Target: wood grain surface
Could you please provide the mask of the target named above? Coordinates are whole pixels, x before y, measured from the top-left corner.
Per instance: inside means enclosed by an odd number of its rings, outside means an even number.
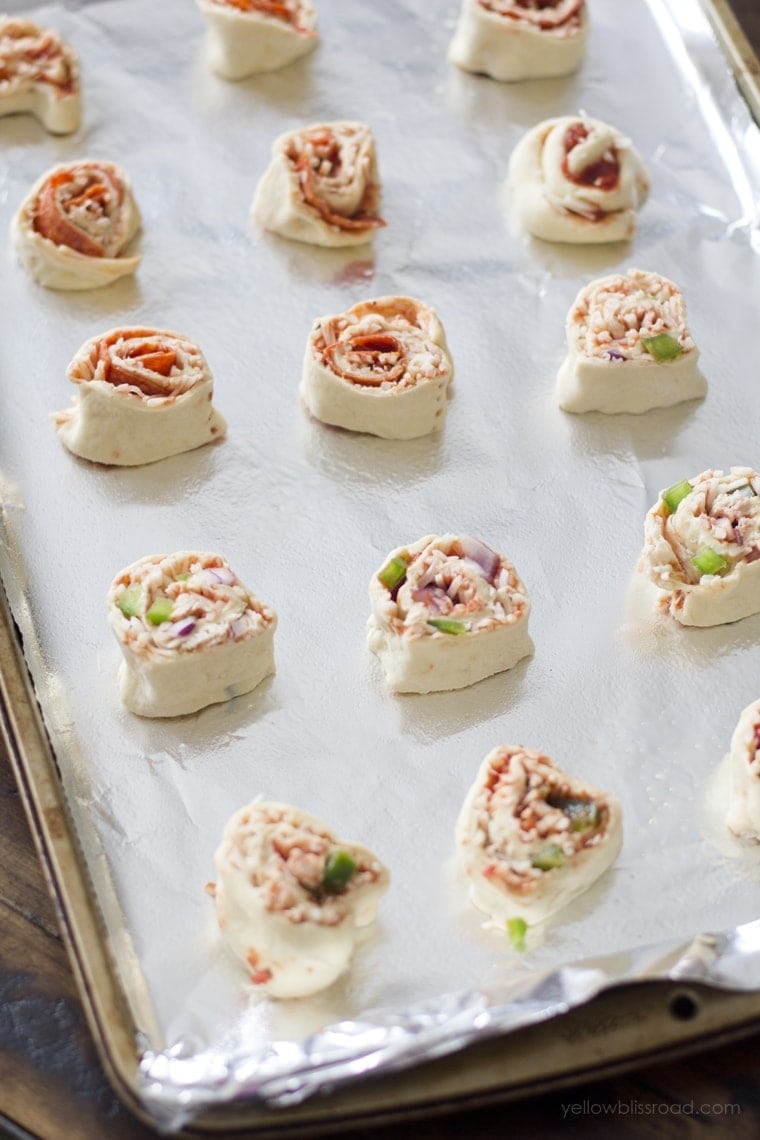
[[[732,0],[731,6],[756,53],[760,56],[760,3],[756,0]]]
[[[31,1136],[52,1140],[147,1140],[158,1135],[131,1116],[112,1093],[97,1057],[76,992],[55,914],[29,832],[9,764],[0,744],[0,1070],[0,1130],[17,1137]],[[740,1042],[679,1062],[650,1067],[626,1076],[535,1099],[430,1120],[356,1131],[351,1135],[383,1140],[452,1140],[462,1137],[484,1140],[531,1137],[684,1137],[694,1135],[752,1140],[760,1136],[760,1025],[757,1034]],[[735,0],[732,5],[753,47],[760,55],[760,0]]]

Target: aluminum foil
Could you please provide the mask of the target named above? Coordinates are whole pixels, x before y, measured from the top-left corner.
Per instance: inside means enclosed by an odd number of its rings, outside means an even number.
[[[335,1024],[288,1047],[281,1041],[263,1042],[251,1019],[241,1018],[222,1049],[215,1047],[185,1056],[183,1044],[162,1053],[145,1052],[141,1068],[145,1098],[159,1122],[172,1128],[190,1119],[200,1109],[222,1104],[235,1097],[254,1096],[272,1106],[287,1106],[344,1081],[380,1071],[390,1072],[424,1058],[428,1060],[450,1053],[476,1040],[512,1031],[560,1015],[618,984],[646,980],[665,980],[697,982],[733,991],[760,989],[760,922],[754,922],[720,934],[702,934],[683,945],[663,944],[569,964],[561,968],[506,981],[493,988],[442,995],[427,1003],[400,1010],[375,1011],[364,1018]]]
[[[61,777],[116,964],[144,1047],[142,1093],[155,1118],[172,1129],[204,1106],[241,1096],[282,1104],[358,1075],[412,1062],[556,1014],[627,977],[694,977],[720,985],[760,987],[757,887],[760,854],[731,841],[722,823],[721,761],[740,710],[759,694],[760,616],[720,629],[682,630],[655,615],[633,579],[646,512],[660,488],[710,466],[757,465],[760,139],[696,0],[590,0],[593,29],[583,70],[570,79],[507,85],[460,73],[445,62],[457,0],[390,0],[380,7],[321,0],[318,51],[284,71],[229,85],[206,70],[201,13],[182,0],[5,5],[58,28],[81,52],[86,116],[79,134],[55,140],[26,116],[1,121],[0,222],[3,234],[28,187],[53,163],[91,156],[124,164],[143,214],[143,264],[135,278],[84,294],[49,293],[26,278],[5,242],[0,268],[4,315],[0,352],[1,569],[58,759]],[[225,819],[258,794],[295,803],[377,851],[394,876],[377,928],[342,981],[309,1001],[262,1002],[220,942],[205,885]],[[453,822],[482,757],[498,743],[540,746],[572,773],[621,797],[626,841],[614,869],[519,954],[470,907],[453,860]],[[247,696],[178,721],[143,722],[120,707],[114,679],[120,654],[104,619],[104,594],[115,572],[143,555],[189,548],[218,551],[279,616],[276,676]],[[368,578],[391,548],[433,531],[474,533],[514,561],[531,594],[535,656],[511,671],[454,694],[391,698],[364,643]],[[200,342],[216,377],[216,403],[231,425],[227,442],[137,470],[105,470],[74,459],[58,443],[47,415],[71,400],[65,365],[84,339],[121,323],[177,328]],[[297,402],[301,360],[312,318],[391,291],[416,295],[436,307],[445,325],[457,374],[444,432],[404,444],[351,435],[310,421]],[[633,266],[659,271],[682,284],[710,388],[706,400],[636,417],[566,416],[555,407],[552,382],[564,354],[564,316],[580,286],[595,276]],[[633,243],[592,248],[550,246],[513,232],[501,190],[513,145],[537,120],[582,109],[630,135],[653,177]],[[304,123],[343,118],[367,120],[377,139],[387,229],[356,251],[320,251],[256,232],[247,210],[276,134]]]

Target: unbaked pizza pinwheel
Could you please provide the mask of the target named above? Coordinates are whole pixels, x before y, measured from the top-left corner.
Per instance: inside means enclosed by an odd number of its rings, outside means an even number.
[[[463,868],[470,881],[470,896],[473,904],[513,934],[513,923],[540,924],[586,890],[607,870],[618,854],[622,843],[622,809],[615,797],[566,774],[544,753],[518,745],[498,746],[486,757],[465,800],[456,825],[456,840]]]
[[[284,237],[315,245],[334,248],[361,244],[369,240],[377,228],[386,224],[379,216],[380,187],[374,139],[369,128],[361,122],[341,121],[317,124],[279,136],[273,144],[271,162],[257,188],[252,205],[252,214],[263,227]]]
[[[574,243],[600,243],[631,239],[635,229],[636,212],[648,193],[649,180],[640,157],[629,140],[614,127],[584,115],[545,120],[529,131],[518,144],[510,158],[508,184],[514,216],[526,231],[546,241]]]
[[[653,408],[664,407],[705,395],[707,383],[697,367],[699,354],[687,325],[683,294],[673,282],[655,273],[632,269],[625,275],[608,276],[591,282],[579,292],[568,315],[566,327],[568,354],[558,374],[556,390],[559,406],[568,412],[641,413]]]
[[[577,70],[583,60],[588,30],[588,19],[585,0],[463,0],[458,23],[449,50],[449,60],[466,71],[487,75],[502,82],[563,76]]]
[[[529,596],[512,563],[477,539],[451,534],[441,536],[430,535],[411,545],[395,549],[371,579],[369,589],[372,612],[368,622],[368,647],[380,658],[390,690],[399,693],[426,693],[462,688],[511,667],[534,650],[528,631]]]
[[[118,573],[108,592],[108,619],[124,654],[119,676],[121,697],[128,710],[145,717],[170,717],[184,715],[250,691],[275,670],[273,648],[276,614],[239,580],[223,557],[208,553],[186,551],[145,557]]]
[[[117,328],[86,341],[69,364],[67,375],[78,388],[73,407],[53,415],[61,441],[76,455],[101,464],[131,466],[149,463],[224,438],[226,423],[212,405],[213,377],[198,345],[181,334],[149,327]]]
[[[356,304],[341,315],[317,319],[314,324],[307,345],[300,392],[308,410],[321,422],[390,439],[411,439],[442,428],[446,412],[447,388],[454,375],[443,328],[434,310],[411,297],[389,296]]]
[[[255,74],[279,69],[313,50],[318,40],[315,9],[309,0],[197,0],[207,22],[209,62],[212,70],[225,79],[236,81]]]
[[[756,840],[760,839],[760,699],[754,701],[743,710],[732,736],[729,760],[730,798],[726,821],[729,828],[738,836]]]
[[[215,857],[217,880],[212,888],[220,930],[233,951],[249,967],[251,983],[275,998],[306,997],[331,985],[348,966],[362,929],[374,922],[379,901],[389,886],[389,873],[380,861],[366,847],[339,841],[320,819],[287,804],[258,800],[237,812],[228,822]]]
[[[140,261],[139,255],[123,256],[123,252],[140,227],[140,216],[126,174],[114,163],[96,160],[83,160],[55,167],[39,179],[13,218],[11,229],[12,240],[20,261],[35,280],[49,288],[63,290],[81,290],[104,286],[136,270]]]
[[[748,467],[733,467],[727,472],[708,470],[693,478],[680,481],[663,491],[645,519],[645,545],[638,566],[662,592],[658,607],[669,613],[681,624],[691,626],[709,626],[736,621],[760,610],[760,474]]]
[[[81,117],[81,102],[78,59],[72,47],[66,43],[52,30],[41,27],[25,19],[0,17],[0,116],[31,112],[51,134],[68,134],[77,130]]]

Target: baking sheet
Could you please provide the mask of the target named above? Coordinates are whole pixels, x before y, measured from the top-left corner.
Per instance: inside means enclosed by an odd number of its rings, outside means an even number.
[[[709,466],[759,462],[755,435],[760,144],[699,6],[694,0],[595,1],[588,60],[576,78],[507,86],[457,72],[444,61],[457,5],[396,2],[377,10],[322,0],[318,52],[287,70],[231,86],[205,72],[201,14],[180,1],[96,0],[89,4],[5,6],[60,28],[83,56],[86,113],[79,135],[53,140],[25,116],[1,121],[0,223],[4,228],[32,182],[53,163],[91,155],[123,162],[144,216],[143,265],[135,279],[83,295],[49,293],[25,278],[7,246],[0,268],[6,330],[0,345],[0,467],[3,533],[2,572],[59,760],[62,778],[128,997],[148,1050],[195,1054],[195,1101],[266,1087],[261,1064],[220,1071],[235,1051],[307,1072],[269,1097],[298,1096],[344,1072],[317,1070],[325,1050],[338,1067],[349,1055],[350,1031],[298,1044],[330,1022],[367,1026],[385,1064],[398,1046],[414,1057],[489,1027],[489,1012],[533,974],[571,961],[735,926],[756,918],[760,859],[724,836],[712,783],[739,712],[755,696],[760,618],[713,630],[684,631],[655,618],[631,582],[646,510],[661,487]],[[219,941],[204,884],[212,875],[211,857],[228,815],[258,794],[297,803],[378,851],[394,874],[378,930],[343,981],[310,1001],[273,1004],[254,1000]],[[614,869],[519,958],[470,906],[452,863],[452,824],[480,761],[495,744],[520,741],[544,749],[568,770],[618,794],[624,806],[627,841]],[[279,615],[276,677],[245,698],[166,724],[139,721],[120,707],[114,685],[119,654],[105,621],[103,595],[116,570],[145,554],[184,548],[217,550]],[[448,529],[475,534],[513,559],[533,598],[534,659],[456,694],[391,699],[364,644],[368,577],[393,546]],[[115,325],[137,322],[178,329],[200,341],[216,377],[216,403],[231,425],[227,442],[135,471],[104,470],[75,460],[58,445],[46,414],[71,399],[64,368],[83,339]],[[435,305],[444,322],[458,374],[442,436],[397,444],[330,430],[305,417],[296,396],[305,339],[313,318],[387,292],[411,293]],[[553,406],[553,377],[564,354],[564,316],[581,283],[631,265],[659,271],[683,285],[710,390],[706,400],[639,417],[566,417]],[[504,214],[502,185],[513,144],[539,119],[582,109],[629,133],[651,172],[653,187],[632,244],[575,250],[519,237]],[[387,227],[370,246],[333,254],[258,234],[248,220],[248,205],[276,134],[306,122],[348,117],[368,120],[377,136]],[[181,1099],[168,1055],[146,1065],[146,1093],[169,1119]],[[589,996],[582,983],[557,1000]],[[622,975],[627,954],[602,979]]]

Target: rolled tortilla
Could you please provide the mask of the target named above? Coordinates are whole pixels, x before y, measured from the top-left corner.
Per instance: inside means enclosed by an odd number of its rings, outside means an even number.
[[[521,918],[530,925],[541,923],[590,887],[604,873],[618,855],[622,842],[622,809],[616,798],[566,774],[544,753],[518,745],[497,746],[483,762],[462,807],[456,826],[456,840],[462,865],[470,881],[470,896],[473,904],[499,924]]]
[[[361,929],[374,921],[379,900],[389,886],[389,873],[380,861],[365,847],[339,841],[320,819],[286,804],[258,800],[237,812],[228,822],[215,857],[217,881],[213,888],[219,926],[232,951],[251,969],[250,982],[275,998],[306,997],[331,985],[348,966]]]
[[[729,761],[730,785],[730,800],[726,821],[729,828],[738,836],[756,840],[760,839],[760,734],[760,699],[754,701],[742,711],[732,737]]]
[[[731,622],[760,611],[760,475],[749,467],[732,467],[728,473],[708,470],[691,479],[680,482],[663,491],[645,519],[645,543],[638,568],[648,576],[662,593],[657,606],[685,626],[709,626]]]
[[[315,9],[309,0],[197,0],[207,22],[209,63],[213,71],[225,79],[236,81],[255,74],[279,69],[313,50],[318,40]]]
[[[63,290],[82,290],[104,286],[135,271],[140,262],[140,255],[122,256],[122,252],[140,228],[140,216],[124,171],[114,163],[96,160],[84,160],[56,166],[39,179],[13,218],[11,226],[12,241],[20,261],[35,280],[49,288]]]
[[[224,438],[226,423],[212,405],[213,377],[198,345],[181,334],[153,328],[127,327],[112,330],[86,341],[69,364],[67,375],[78,388],[73,407],[53,415],[60,439],[71,452],[86,459],[107,465],[130,466],[145,464]]]
[[[449,60],[466,71],[484,74],[501,81],[514,81],[532,78],[546,78],[566,75],[578,69],[583,59],[588,31],[588,15],[584,0],[488,0],[463,0],[458,23],[449,50]]]
[[[108,617],[123,654],[119,677],[121,698],[129,710],[144,717],[171,717],[191,713],[211,704],[227,701],[256,687],[266,677],[274,672],[273,639],[277,621],[275,613],[243,585],[223,558],[215,554],[184,551],[169,555],[148,556],[125,568],[115,577],[108,594]]]
[[[624,275],[614,275],[592,281],[579,292],[568,315],[566,327],[568,354],[558,373],[556,390],[559,406],[568,412],[641,413],[653,408],[664,407],[705,395],[707,385],[698,368],[699,354],[687,326],[685,305],[681,291],[673,282],[655,273],[632,269]]]
[[[546,241],[577,243],[600,243],[631,239],[635,231],[636,212],[648,193],[649,181],[641,159],[629,140],[613,127],[584,115],[546,120],[529,131],[518,144],[510,159],[508,179],[512,208],[520,225],[531,234]]]
[[[300,391],[309,412],[322,422],[391,439],[410,439],[441,429],[445,418],[447,389],[454,375],[443,329],[435,311],[411,297],[389,296],[356,304],[345,313],[315,320],[307,345]]]
[[[511,667],[534,650],[528,631],[529,597],[512,563],[478,540],[452,534],[430,535],[411,545],[395,549],[371,579],[369,588],[372,613],[368,622],[368,646],[381,660],[390,691],[401,693],[425,693],[462,688]]]
[[[361,122],[342,121],[317,124],[280,135],[273,144],[271,162],[257,188],[252,205],[252,214],[263,227],[287,238],[326,247],[344,247],[365,243],[384,222],[378,215],[380,188],[374,140],[369,128]]]
[[[77,56],[72,47],[61,39],[55,31],[42,27],[24,19],[0,17],[0,116],[31,112],[51,134],[69,134],[78,129],[81,119],[80,70]]]

